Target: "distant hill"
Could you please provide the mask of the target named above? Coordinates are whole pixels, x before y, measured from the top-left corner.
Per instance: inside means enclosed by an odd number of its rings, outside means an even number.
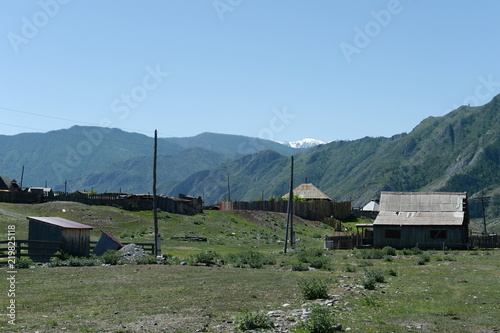
[[[430,117],[424,120],[409,133],[398,134],[391,137],[367,137],[351,141],[337,141],[319,145],[309,149],[298,149],[267,140],[234,135],[206,133],[186,138],[160,138],[158,146],[158,192],[175,196],[181,193],[205,197],[205,203],[215,203],[229,196],[229,184],[232,200],[255,200],[288,193],[290,156],[295,155],[295,184],[299,185],[307,179],[333,199],[352,201],[354,205],[363,205],[382,191],[467,191],[470,196],[481,194],[492,195],[500,191],[500,95],[486,105],[477,107],[463,106],[442,117]],[[75,126],[69,129],[42,133],[28,133],[11,136],[0,136],[0,174],[20,181],[22,166],[26,167],[22,186],[43,186],[46,180],[48,186],[61,191],[64,187],[64,181],[68,180],[69,190],[94,188],[98,192],[115,191],[146,193],[152,190],[152,169],[153,139],[145,135],[95,127]]]
[[[118,129],[82,126],[75,126],[71,128],[43,133],[26,133],[10,136],[0,135],[0,174],[21,181],[23,165],[25,169],[22,186],[48,186],[62,191],[67,180],[68,190],[87,189],[93,188],[99,192],[110,191],[138,192],[143,193],[152,191],[152,174],[153,138],[142,134],[126,132]],[[298,151],[272,141],[242,136],[210,133],[204,133],[194,137],[178,138],[158,138],[158,183],[175,183],[200,170],[211,169],[226,161],[264,150],[271,149],[285,155],[290,155]]]
[[[153,153],[153,139],[143,134],[130,133],[117,129],[110,129],[95,127],[74,126],[70,128],[44,133],[25,133],[12,136],[0,135],[0,174],[13,178],[20,181],[23,164],[25,168],[23,186],[43,186],[45,182],[51,187],[63,186],[65,180],[70,180],[94,173],[106,168],[110,164]],[[183,148],[173,143],[167,142],[159,148],[158,153],[164,155],[180,152]]]
[[[295,162],[295,183],[300,184],[307,179],[335,200],[350,200],[356,205],[361,205],[378,196],[381,191],[467,191],[470,197],[484,190],[486,194],[500,190],[500,96],[496,96],[490,103],[479,107],[463,106],[442,117],[431,117],[424,120],[409,134],[404,133],[388,138],[383,137],[375,138],[367,137],[352,141],[341,141],[325,144],[296,155]],[[289,161],[286,157],[265,151],[237,160],[228,162],[213,170],[190,177],[178,185],[178,190],[199,195],[205,193],[207,201],[217,201],[227,195],[227,180],[225,175],[230,174],[231,184],[231,199],[248,200],[261,198],[263,192],[265,198],[286,194],[289,180]]]
[[[164,138],[163,141],[186,148],[197,147],[223,154],[228,154],[240,156],[257,153],[264,150],[272,150],[284,155],[289,156],[298,152],[304,151],[307,149],[301,149],[297,150],[290,146],[279,144],[281,143],[263,139],[236,135],[220,134],[206,132],[192,137],[176,138]],[[310,148],[308,147],[299,147],[302,148]]]

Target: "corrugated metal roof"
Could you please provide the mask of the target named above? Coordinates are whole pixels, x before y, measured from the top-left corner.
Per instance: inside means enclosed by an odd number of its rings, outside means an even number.
[[[466,193],[432,192],[382,192],[380,202],[380,211],[403,212],[452,212],[463,211],[463,203],[466,198]]]
[[[28,219],[37,221],[57,226],[68,229],[93,229],[93,227],[83,224],[62,218],[58,217],[36,217],[28,216]]]
[[[319,200],[331,200],[331,198],[329,197],[324,193],[312,184],[308,183],[304,183],[295,188],[293,191],[294,196],[297,196],[302,199]],[[282,198],[288,198],[289,194],[288,192],[287,194],[283,195]]]
[[[465,217],[464,208],[464,203],[467,198],[467,194],[463,192],[457,192],[453,193],[447,192],[382,192],[380,202],[380,212],[374,223],[376,225],[463,225]]]
[[[437,226],[450,225],[454,225],[459,226],[463,224],[465,215],[464,212],[395,212],[381,211],[374,222],[374,225],[396,225],[400,226],[405,225],[433,225]]]

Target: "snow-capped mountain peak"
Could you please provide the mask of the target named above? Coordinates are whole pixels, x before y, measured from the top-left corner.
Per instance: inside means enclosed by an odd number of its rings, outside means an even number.
[[[282,141],[278,143],[294,148],[311,148],[322,144],[326,144],[327,143],[320,140],[319,140],[311,138],[305,138],[305,139],[294,141]]]

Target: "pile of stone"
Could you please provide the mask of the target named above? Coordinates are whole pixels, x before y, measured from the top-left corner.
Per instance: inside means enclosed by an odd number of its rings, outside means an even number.
[[[142,248],[135,244],[131,243],[126,245],[119,250],[120,255],[125,259],[132,260],[138,258],[150,256],[151,255],[142,249]]]

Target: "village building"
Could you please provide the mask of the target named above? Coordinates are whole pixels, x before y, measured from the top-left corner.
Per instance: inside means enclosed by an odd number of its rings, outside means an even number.
[[[30,244],[29,255],[35,261],[48,261],[58,250],[73,256],[88,256],[90,253],[90,232],[93,227],[59,217],[28,217],[29,225],[29,238]]]
[[[371,201],[364,206],[362,207],[362,211],[367,212],[377,212],[377,214],[380,210],[380,200],[376,199],[372,199]]]
[[[16,180],[15,179],[11,179],[5,176],[0,176],[0,191],[5,191],[18,192],[22,191],[21,187],[18,185]]]
[[[41,187],[29,187],[27,191],[28,193],[32,193],[46,197],[51,198],[55,197],[54,196],[54,193],[52,189],[53,188]]]
[[[333,201],[326,194],[310,183],[304,183],[293,189],[293,196],[298,198],[302,200],[310,200],[329,201]],[[282,199],[288,199],[290,193],[288,193],[284,195],[283,194]]]
[[[379,247],[390,246],[399,249],[416,247],[423,248],[466,248],[468,243],[468,232],[469,219],[467,199],[467,194],[463,192],[382,192],[380,199],[380,211],[373,224],[373,247]],[[369,226],[363,225],[363,229]]]

